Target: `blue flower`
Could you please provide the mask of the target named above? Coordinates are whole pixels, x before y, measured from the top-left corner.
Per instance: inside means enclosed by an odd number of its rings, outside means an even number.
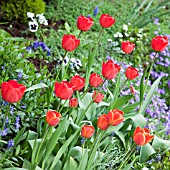
[[[99,10],[98,7],[99,6],[96,6],[93,13],[93,16],[96,16],[97,15]]]
[[[8,141],[7,148],[15,147],[14,146],[14,141],[15,140],[11,139]]]

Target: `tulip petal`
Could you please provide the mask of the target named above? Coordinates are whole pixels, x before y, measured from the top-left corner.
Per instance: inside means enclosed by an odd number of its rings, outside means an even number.
[[[134,135],[133,139],[136,144],[140,146],[141,146],[145,145],[145,141],[146,141],[145,137],[142,133],[138,133]]]

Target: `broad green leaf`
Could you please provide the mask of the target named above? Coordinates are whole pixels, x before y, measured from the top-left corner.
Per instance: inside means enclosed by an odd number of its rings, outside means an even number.
[[[22,41],[27,41],[27,39],[19,37],[8,37],[4,39],[6,40],[15,41],[19,41],[24,42]]]
[[[147,161],[151,155],[155,153],[155,151],[152,146],[148,143],[148,144],[145,145],[141,147],[139,159],[140,164],[141,163],[143,163]]]
[[[117,108],[117,109],[121,109],[131,98],[132,100],[133,95],[125,95],[127,96],[123,96],[117,99],[117,100],[112,103],[111,102],[110,108],[111,110]]]
[[[65,25],[65,30],[66,28],[67,33],[70,33],[70,27],[68,23],[67,22],[63,25]]]
[[[144,71],[144,73],[141,79],[140,84],[140,105],[143,101],[144,93],[144,80],[147,70],[146,68]]]
[[[43,83],[39,83],[39,84],[34,85],[25,90],[25,92],[26,92],[38,89],[43,88],[49,87],[47,85]]]
[[[23,166],[21,167],[26,168],[27,168],[27,170],[31,168],[31,163],[26,159],[24,159]]]
[[[68,159],[65,164],[63,170],[77,170],[78,169],[78,165],[76,161],[71,157],[69,158]]]
[[[11,35],[6,31],[2,29],[0,29],[0,35],[4,37],[11,37]]]
[[[82,156],[82,147],[78,146],[74,146],[76,147],[71,148],[70,152],[70,156],[73,157],[73,158],[78,160],[79,162],[81,160]]]
[[[43,128],[42,124],[46,121],[45,120],[46,115],[42,115],[44,116],[41,116],[37,123],[37,131],[39,136],[41,136],[42,130],[42,126]]]
[[[74,134],[70,136],[67,140],[62,146],[55,157],[51,166],[49,170],[52,170],[58,162],[63,154],[67,149],[70,144],[80,131],[80,129],[78,129]]]
[[[88,148],[84,150],[84,153],[81,160],[79,165],[78,170],[85,170],[87,165],[88,159]]]
[[[170,147],[170,140],[164,140],[160,138],[155,135],[154,134],[154,139],[152,145],[152,146],[156,151],[158,148],[163,149]]]
[[[138,101],[137,103],[131,104],[130,104],[127,106],[123,107],[122,112],[123,110],[124,114],[126,114],[132,112],[136,107],[137,109],[137,107],[140,103]]]
[[[67,118],[63,119],[60,123],[58,127],[55,131],[50,139],[48,145],[47,143],[46,149],[43,160],[43,162],[47,162],[46,161],[56,145],[56,142],[57,144],[59,138],[63,132],[64,130],[65,132],[65,128],[67,119],[65,119]]]
[[[150,102],[158,86],[161,79],[161,77],[159,77],[153,84],[150,89],[149,92],[146,97],[145,101],[143,102],[139,111],[140,112],[138,113],[143,115],[145,113],[146,109]]]

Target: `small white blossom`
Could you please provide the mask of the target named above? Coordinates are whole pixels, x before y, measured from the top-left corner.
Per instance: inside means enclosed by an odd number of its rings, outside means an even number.
[[[68,62],[69,62],[69,58],[66,56],[64,59],[64,61],[62,57],[60,57],[59,61],[57,62],[61,65],[63,61],[63,65],[66,66],[67,66]]]
[[[34,13],[28,12],[27,13],[27,17],[31,19],[33,22],[35,19]]]
[[[128,33],[124,33],[127,38],[129,35]]]
[[[138,37],[142,38],[144,36],[141,34],[137,34]]]
[[[112,39],[108,39],[108,42],[112,42]]]
[[[133,41],[134,41],[134,38],[130,37],[130,40]]]
[[[143,32],[143,29],[141,27],[138,31],[139,33]]]
[[[117,32],[117,33],[120,38],[124,36],[119,32]]]
[[[35,16],[39,19],[38,20],[39,23],[44,25],[48,25],[48,22],[43,14],[38,14]]]
[[[118,34],[114,34],[114,37],[117,38],[118,36]]]
[[[150,170],[146,167],[143,167],[142,170]]]
[[[29,30],[32,32],[36,32],[38,29],[38,24],[36,20],[32,21],[29,21],[28,26],[29,24]]]
[[[124,29],[127,33],[128,29],[128,26],[125,24],[123,24],[123,31]]]

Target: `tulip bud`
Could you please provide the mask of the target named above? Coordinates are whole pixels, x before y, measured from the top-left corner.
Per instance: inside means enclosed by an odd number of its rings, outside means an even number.
[[[106,114],[104,114],[98,117],[97,125],[100,129],[105,130],[109,127],[108,119]]]
[[[116,21],[113,17],[108,14],[102,14],[100,18],[100,25],[104,28],[108,28],[112,26]]]
[[[76,91],[78,91],[82,89],[85,85],[85,79],[77,75],[76,75],[72,77],[70,81],[70,82],[73,86],[73,90]]]
[[[125,74],[127,78],[127,79],[132,80],[136,78],[139,74],[138,75],[138,70],[135,68],[131,68],[133,67],[129,66],[126,71]]]
[[[132,93],[134,96],[135,92],[135,88],[132,86],[130,86],[131,95]]]
[[[102,101],[104,97],[104,96],[101,92],[97,92],[95,90],[92,96],[92,98],[93,98],[95,103],[98,103]]]
[[[126,53],[126,54],[130,54],[134,49],[135,48],[135,44],[132,43],[128,41],[124,42],[122,42],[121,48],[122,46],[122,51]]]
[[[77,107],[78,103],[78,102],[77,98],[71,98],[69,102],[69,106],[73,108]]]
[[[103,83],[103,79],[97,74],[96,73],[92,73],[90,77],[90,78],[89,82],[92,87],[97,87]]]
[[[60,121],[61,117],[62,117],[60,113],[54,110],[49,110],[46,114],[46,121],[50,126],[54,126],[58,125],[58,124]]]
[[[95,131],[93,126],[85,125],[82,127],[81,133],[81,137],[82,136],[85,138],[89,138],[93,135]]]

